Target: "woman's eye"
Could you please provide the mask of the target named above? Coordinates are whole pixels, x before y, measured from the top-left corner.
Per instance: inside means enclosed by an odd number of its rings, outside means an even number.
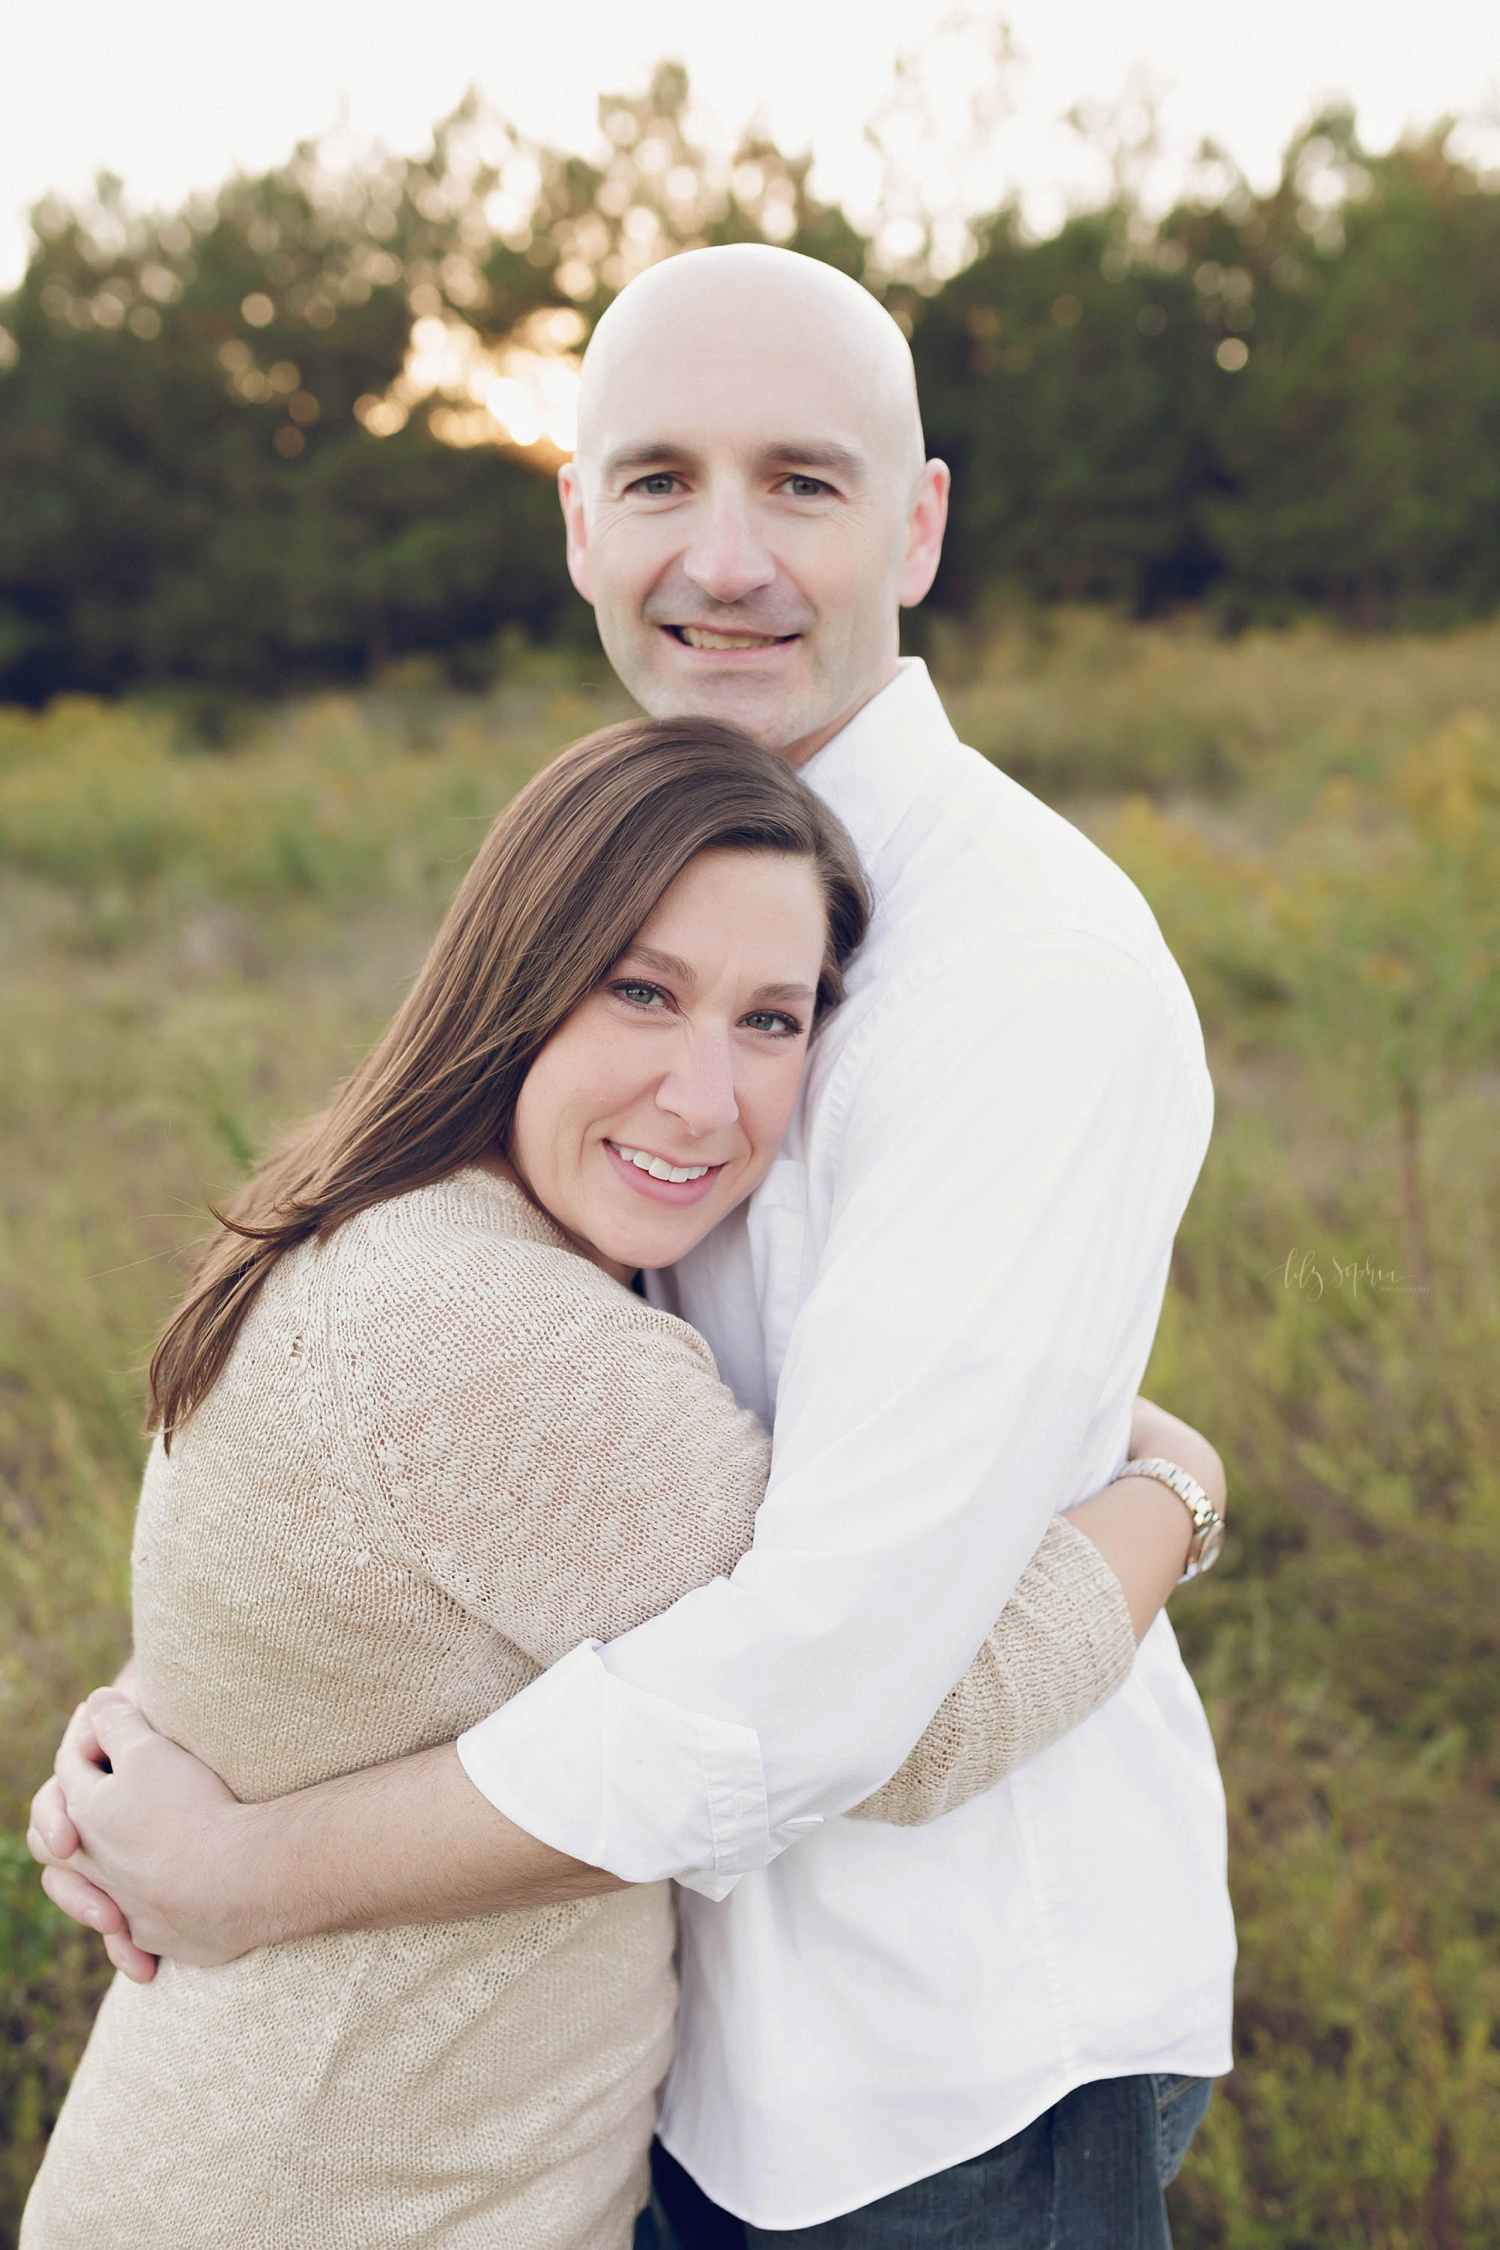
[[[652,985],[633,982],[619,982],[612,988],[617,995],[633,1005],[644,1007],[665,1006],[665,998],[660,989]]]
[[[801,1023],[795,1018],[781,1011],[754,1011],[742,1019],[745,1026],[753,1031],[774,1033],[783,1036],[798,1036],[802,1028]]]

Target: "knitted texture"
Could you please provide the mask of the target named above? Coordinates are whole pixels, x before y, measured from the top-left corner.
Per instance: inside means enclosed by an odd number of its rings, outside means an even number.
[[[854,1816],[905,1826],[925,1824],[969,1801],[1084,1719],[1122,1686],[1133,1664],[1137,1643],[1120,1583],[1093,1543],[1065,1519],[1054,1517],[1039,1549],[970,1669],[946,1698],[913,1753],[891,1781],[854,1808]]]
[[[479,1169],[379,1205],[274,1267],[220,1380],[165,1456],[158,1443],[146,1467],[134,1549],[136,1647],[142,1705],[152,1722],[215,1767],[241,1799],[258,1800],[454,1738],[585,1638],[611,1639],[731,1568],[749,1545],[769,1465],[769,1439],[720,1384],[704,1340],[599,1273],[515,1189]],[[671,1887],[654,1885],[499,1917],[299,1940],[205,1971],[166,1962],[147,1988],[118,1978],[105,2000],[23,2220],[22,2250],[196,2250],[208,2243],[283,2250],[382,2250],[395,2244],[515,2250],[625,2250],[644,2194],[655,2090],[670,2060],[675,2000]],[[994,1635],[896,1779],[860,1810],[898,1822],[932,1817],[975,1793],[1119,1684],[1100,1653],[1130,1629],[1118,1583],[1080,1534],[1055,1525]]]

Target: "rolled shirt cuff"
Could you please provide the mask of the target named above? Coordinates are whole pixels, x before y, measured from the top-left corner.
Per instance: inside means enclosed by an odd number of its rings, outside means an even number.
[[[773,1832],[757,1731],[689,1710],[618,1679],[608,1668],[600,1642],[585,1642],[457,1741],[459,1759],[473,1784],[507,1818],[551,1847],[633,1883],[673,1877],[711,1899],[724,1898],[744,1872],[765,1866],[817,1819],[794,1820]]]

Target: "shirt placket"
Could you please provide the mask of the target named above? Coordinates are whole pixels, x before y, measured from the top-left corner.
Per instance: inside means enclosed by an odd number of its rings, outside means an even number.
[[[756,1195],[749,1219],[749,1241],[757,1294],[761,1310],[765,1367],[765,1396],[774,1402],[803,1292],[803,1257],[807,1228],[807,1171],[801,1151],[780,1156]]]

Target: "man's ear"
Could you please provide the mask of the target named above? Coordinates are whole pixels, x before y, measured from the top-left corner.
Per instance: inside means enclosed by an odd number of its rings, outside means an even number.
[[[898,586],[898,598],[902,607],[917,606],[925,597],[936,575],[946,526],[951,477],[946,463],[930,459],[925,465],[915,491],[908,522],[907,543]]]
[[[565,524],[567,565],[573,584],[585,601],[592,603],[593,599],[588,562],[587,528],[583,501],[582,482],[576,463],[569,461],[558,470],[558,492]]]

